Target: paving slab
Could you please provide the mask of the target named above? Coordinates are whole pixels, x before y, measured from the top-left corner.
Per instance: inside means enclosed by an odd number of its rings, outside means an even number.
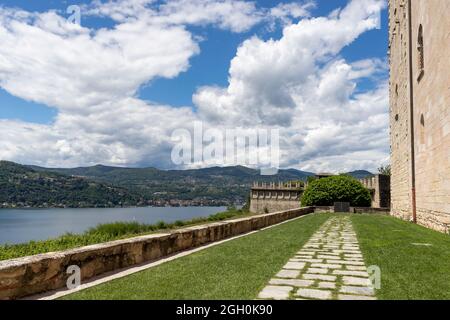
[[[258,298],[263,299],[288,300],[290,292],[294,289],[293,287],[285,286],[276,286],[268,285],[270,286],[267,286],[259,293]]]
[[[296,293],[297,296],[305,297],[306,298],[324,300],[328,300],[332,298],[332,291],[325,290],[311,289],[299,289]]]
[[[367,272],[363,271],[343,270],[334,270],[332,273],[336,275],[354,276],[359,277],[364,277],[368,278],[369,276],[369,274]]]
[[[323,261],[323,259],[300,259],[296,258],[295,257],[296,261],[301,262],[316,263],[322,263]]]
[[[362,261],[358,261],[340,260],[328,260],[325,262],[332,264],[339,264],[354,265],[358,265],[363,266],[364,264],[364,262]]]
[[[343,286],[340,288],[340,292],[343,293],[353,294],[360,295],[365,295],[370,296],[374,295],[374,289],[370,287],[349,286]]]
[[[296,262],[290,261],[284,265],[283,268],[283,269],[287,269],[300,270],[304,268],[305,267],[305,263],[303,262]]]
[[[274,299],[292,299],[292,292],[297,300],[310,299],[316,299],[325,300],[335,298],[342,300],[375,300],[375,291],[370,283],[369,276],[359,245],[356,234],[353,229],[350,218],[346,216],[332,216],[314,233],[308,241],[269,282],[267,286],[260,293],[259,298]]]
[[[367,268],[364,266],[357,266],[347,265],[346,268],[347,270],[358,271],[366,271],[367,273]]]
[[[317,263],[313,263],[312,262],[311,267],[317,268],[334,269],[342,269],[343,267],[342,265],[336,264],[329,264]]]
[[[308,268],[306,272],[310,274],[326,274],[328,273],[328,269],[320,268]]]
[[[339,294],[338,296],[338,300],[376,300],[376,298],[374,297],[367,296],[351,295]]]
[[[298,270],[280,270],[276,275],[276,277],[281,278],[291,278],[295,279],[296,278],[300,275],[300,271]]]
[[[305,273],[305,274],[302,275],[304,279],[311,280],[317,280],[332,281],[336,281],[336,276],[330,275],[322,275]]]
[[[318,283],[318,288],[325,289],[336,289],[336,283],[332,282],[329,282],[323,281]]]
[[[342,279],[344,285],[361,286],[370,286],[371,284],[370,279],[366,278],[355,277],[349,276],[344,276]]]
[[[274,278],[269,281],[270,286],[271,285],[284,285],[296,287],[308,287],[314,284],[314,281],[312,280],[291,279],[278,279]]]

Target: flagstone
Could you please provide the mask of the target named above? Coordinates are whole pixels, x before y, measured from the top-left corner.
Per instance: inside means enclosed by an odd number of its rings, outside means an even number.
[[[305,267],[305,263],[303,262],[295,262],[291,261],[287,263],[283,266],[283,269],[289,269],[300,270],[304,268]]]
[[[356,265],[364,265],[364,262],[360,261],[356,261],[340,260],[335,260],[327,259],[327,263],[334,264],[339,264]]]
[[[315,263],[322,263],[323,261],[323,259],[296,259],[298,258],[294,259],[298,262],[302,262]]]
[[[308,287],[314,284],[314,281],[312,280],[291,279],[278,279],[274,278],[269,281],[270,286],[271,285],[284,285],[298,287]]]
[[[307,273],[314,274],[326,274],[328,273],[328,269],[318,268],[308,268],[307,271]]]
[[[296,278],[300,275],[300,271],[298,270],[280,270],[276,275],[276,277],[283,278]]]
[[[333,274],[338,275],[352,276],[361,277],[369,277],[369,275],[367,272],[361,271],[343,270],[335,270],[334,269]]]
[[[260,293],[259,298],[276,299],[293,299],[292,293],[297,300],[310,299],[332,299],[336,292],[338,300],[375,300],[374,293],[359,245],[349,217],[330,217],[308,241],[283,267]]]
[[[335,259],[340,257],[328,255],[317,255],[317,258],[322,259]]]
[[[342,265],[334,264],[329,264],[317,263],[313,263],[312,262],[311,267],[316,268],[333,269],[341,269],[342,267]]]
[[[317,280],[332,281],[336,281],[336,276],[330,275],[322,275],[305,273],[305,274],[302,275],[304,279],[311,280]]]
[[[332,292],[327,290],[309,289],[299,289],[296,293],[297,296],[305,297],[308,298],[324,300],[328,300],[332,298]]]
[[[340,288],[340,292],[342,293],[346,293],[360,295],[370,295],[368,296],[374,295],[374,291],[373,288],[369,287],[350,286],[343,286]]]
[[[270,285],[268,286],[267,286],[262,290],[258,296],[258,298],[262,299],[266,299],[285,300],[289,298],[289,296],[290,292],[294,289],[293,287],[285,286],[274,286]]]
[[[367,273],[367,268],[364,266],[357,266],[347,265],[346,268],[347,270],[358,271],[366,271]]]
[[[366,286],[369,286],[371,283],[369,279],[367,278],[354,277],[348,276],[344,276],[342,279],[343,283],[346,285]]]
[[[336,287],[336,283],[332,282],[329,282],[323,281],[318,283],[318,287],[324,289],[335,289]]]
[[[338,300],[376,300],[376,298],[374,297],[367,296],[353,295],[339,294],[338,296]]]

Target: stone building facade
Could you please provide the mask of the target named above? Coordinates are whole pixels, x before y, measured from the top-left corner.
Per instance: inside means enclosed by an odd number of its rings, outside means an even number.
[[[390,97],[391,149],[391,214],[443,232],[449,232],[450,226],[450,54],[450,0],[389,0],[389,7]]]
[[[373,176],[359,180],[364,186],[366,188],[370,190],[372,200],[371,205],[372,208],[390,208],[391,205],[390,200],[390,176],[378,174]]]
[[[300,201],[303,190],[301,183],[261,183],[255,182],[251,188],[250,203],[250,212],[255,213],[269,213],[299,208],[301,206]]]

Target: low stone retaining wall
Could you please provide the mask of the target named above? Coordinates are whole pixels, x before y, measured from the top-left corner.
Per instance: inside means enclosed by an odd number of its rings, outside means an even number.
[[[390,208],[382,208],[362,207],[350,207],[350,209],[349,213],[353,213],[364,214],[362,213],[369,214],[384,214],[388,215],[390,212]],[[314,208],[314,212],[317,213],[334,213],[335,211],[333,206],[315,206]]]
[[[332,206],[315,206],[314,208],[314,212],[317,213],[334,213],[334,207]]]
[[[0,261],[0,299],[14,299],[65,287],[69,276],[66,272],[69,266],[75,265],[80,267],[82,281],[101,274],[107,272],[162,258],[175,253],[256,230],[307,214],[314,212],[314,207],[307,207],[292,210],[196,226],[181,229],[168,233],[154,234],[88,246],[60,252],[42,254],[10,260]]]
[[[357,207],[351,207],[350,210],[352,213],[367,214],[382,214],[389,215],[390,213],[390,208],[375,208]]]

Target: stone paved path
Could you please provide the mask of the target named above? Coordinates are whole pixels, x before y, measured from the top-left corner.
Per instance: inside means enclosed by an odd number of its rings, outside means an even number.
[[[335,216],[327,220],[295,256],[291,258],[281,270],[270,280],[268,285],[259,293],[258,299],[274,299],[278,300],[295,299],[299,300],[310,299],[327,300],[331,299],[348,300],[375,300],[375,292],[370,282],[369,277],[359,245],[349,217],[345,216]]]

